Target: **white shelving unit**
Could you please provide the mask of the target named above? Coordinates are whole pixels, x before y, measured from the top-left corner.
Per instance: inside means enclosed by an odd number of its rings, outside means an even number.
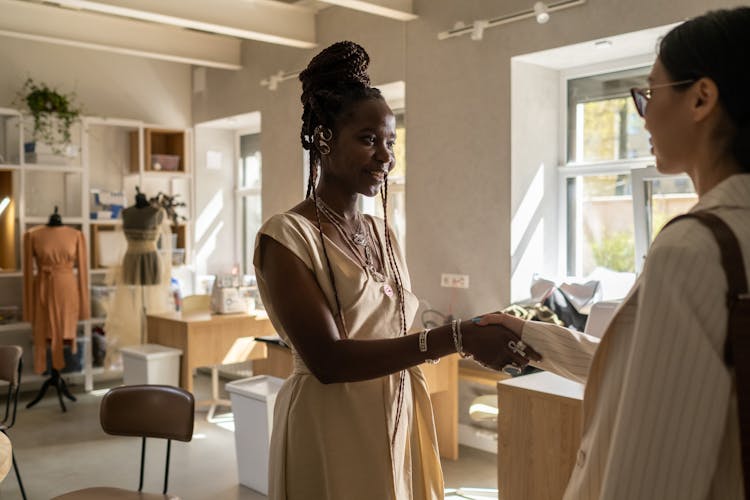
[[[188,203],[187,218],[192,221],[193,184],[190,153],[191,135],[189,130],[150,125],[137,120],[96,117],[85,117],[73,128],[73,141],[77,154],[73,158],[44,154],[44,163],[28,162],[24,152],[25,130],[30,130],[30,118],[13,109],[0,108],[0,202],[3,198],[3,182],[12,184],[11,224],[15,233],[11,243],[0,244],[0,306],[8,305],[21,307],[23,250],[22,234],[33,226],[47,223],[55,205],[59,206],[63,223],[79,228],[86,238],[90,287],[101,285],[109,268],[97,268],[91,258],[98,231],[121,229],[122,219],[90,219],[91,189],[125,192],[128,205],[132,201],[136,186],[141,186],[144,193],[151,196],[156,194],[155,188],[170,195],[175,193],[175,179],[180,180],[179,187],[187,190],[182,200]],[[147,136],[160,133],[183,137],[182,171],[158,172],[149,170],[145,164]],[[104,324],[103,317],[78,322],[83,329],[83,369],[81,373],[65,373],[75,379],[82,375],[85,391],[93,391],[94,375],[105,374],[104,370],[92,367],[92,326]],[[8,343],[3,336],[12,335],[17,340],[22,332],[28,333],[30,347],[31,326],[27,321],[0,325],[0,344]],[[189,223],[179,230],[187,259],[190,255],[190,228]],[[132,168],[131,157],[137,153],[137,169]],[[0,213],[0,235],[4,235],[3,217]],[[8,261],[16,263],[7,267]],[[26,371],[33,368],[27,364]]]

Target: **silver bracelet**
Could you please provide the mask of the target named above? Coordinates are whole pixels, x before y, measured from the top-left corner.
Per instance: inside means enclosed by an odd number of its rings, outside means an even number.
[[[463,358],[472,359],[474,356],[467,354],[463,351],[462,338],[461,325],[460,327],[461,320],[457,319],[452,322],[452,331],[454,343],[455,348],[457,353]]]
[[[468,359],[473,359],[473,355],[465,353],[463,350],[462,339],[461,323],[460,318],[457,323],[457,327],[456,327],[458,335],[458,344],[460,348],[458,351],[460,356],[463,358]]]
[[[427,339],[427,335],[432,330],[428,328],[419,333],[419,348],[420,352],[426,353],[428,350]],[[437,364],[440,360],[440,358],[434,359],[430,359],[428,358],[424,361],[430,364]]]

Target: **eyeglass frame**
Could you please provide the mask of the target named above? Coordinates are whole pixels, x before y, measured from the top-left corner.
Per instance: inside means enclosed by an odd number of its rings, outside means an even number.
[[[653,89],[663,88],[689,84],[695,83],[697,79],[688,79],[680,81],[654,85],[649,87],[634,87],[630,89],[631,96],[634,102],[635,107],[640,117],[645,118],[646,108],[651,99]]]

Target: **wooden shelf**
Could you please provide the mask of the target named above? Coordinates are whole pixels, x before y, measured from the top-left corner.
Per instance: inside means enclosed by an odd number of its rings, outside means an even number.
[[[122,226],[122,219],[117,219],[89,219],[89,223],[93,226],[93,225],[104,226]]]
[[[28,216],[24,219],[26,224],[47,224],[49,220],[49,216]],[[69,217],[62,215],[63,225],[78,226],[84,223],[84,219],[81,217]]]
[[[21,167],[25,170],[30,171],[40,171],[64,173],[83,173],[84,168],[80,165],[63,165],[27,163],[26,163]]]
[[[186,148],[185,131],[177,129],[165,129],[145,128],[144,133],[144,143],[143,158],[144,172],[174,173],[184,173],[188,170],[185,164],[186,156]],[[130,142],[131,150],[130,171],[134,173],[140,171],[138,151],[138,132],[130,132]],[[167,155],[161,159],[161,163],[165,163],[171,158],[177,157],[177,165],[176,169],[162,168],[153,168],[160,163],[157,155]]]
[[[14,322],[16,323],[0,324],[0,332],[14,331],[27,330],[31,330],[31,324],[27,322]]]
[[[186,246],[186,230],[187,228],[185,224],[181,224],[177,225],[172,225],[171,230],[173,234],[177,234],[177,239],[176,248],[185,250]]]
[[[16,239],[16,212],[17,202],[13,187],[14,176],[13,172],[7,171],[0,171],[0,200],[8,198],[12,201],[10,202],[0,215],[0,267],[9,269],[17,267],[15,237]]]

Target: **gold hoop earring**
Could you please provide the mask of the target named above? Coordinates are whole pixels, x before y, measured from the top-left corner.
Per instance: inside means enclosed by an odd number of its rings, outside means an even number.
[[[323,140],[319,140],[318,149],[321,155],[325,156],[331,153],[331,149],[327,142]]]

